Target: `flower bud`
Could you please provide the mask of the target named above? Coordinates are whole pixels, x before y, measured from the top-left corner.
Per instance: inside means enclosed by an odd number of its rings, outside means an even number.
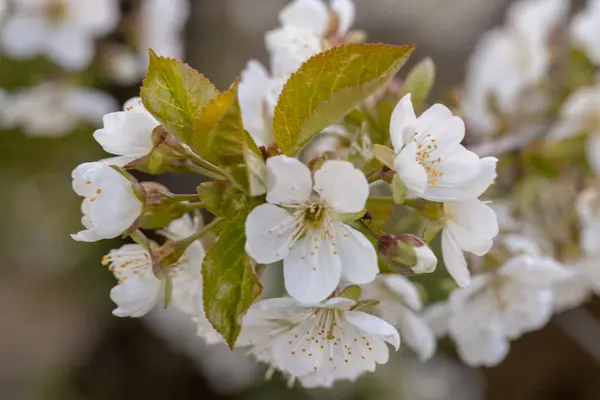
[[[153,148],[151,152],[145,156],[138,159],[126,165],[126,168],[134,168],[155,175],[163,173],[167,171],[178,172],[184,172],[185,149],[178,139],[164,130],[163,126],[159,125],[152,131],[152,138]]]
[[[379,243],[379,250],[384,258],[393,266],[404,272],[409,269],[411,273],[417,274],[430,273],[434,271],[437,263],[437,258],[425,242],[420,238],[411,234],[402,234],[398,235],[386,235],[380,238]]]
[[[157,229],[165,227],[174,220],[179,218],[184,214],[190,210],[186,203],[176,200],[174,196],[165,186],[155,182],[142,182],[141,185],[143,187],[145,194],[144,211],[139,222],[140,227],[146,229]]]

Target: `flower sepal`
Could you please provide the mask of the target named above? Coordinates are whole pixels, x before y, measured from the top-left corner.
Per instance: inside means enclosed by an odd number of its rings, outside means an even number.
[[[146,229],[159,229],[164,227],[174,220],[181,218],[184,214],[202,206],[200,202],[189,201],[195,196],[179,196],[172,193],[164,186],[155,182],[142,182],[141,186],[144,192],[144,202],[143,213],[137,222],[137,226]]]

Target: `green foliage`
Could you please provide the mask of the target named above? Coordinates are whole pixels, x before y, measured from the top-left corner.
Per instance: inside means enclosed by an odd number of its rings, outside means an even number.
[[[396,173],[392,180],[392,195],[394,203],[399,205],[404,202],[406,198],[408,193],[408,189],[404,183]]]
[[[151,112],[168,132],[178,137],[186,143],[190,143],[195,120],[199,117],[204,107],[219,93],[211,82],[201,74],[183,62],[173,59],[158,56],[154,51],[150,50],[150,64],[141,92],[142,101],[147,110]]]
[[[412,103],[417,110],[427,99],[433,86],[435,79],[435,66],[431,58],[425,58],[412,68],[407,77],[404,83],[402,96],[411,93],[412,97]]]
[[[247,194],[241,191],[226,181],[215,181],[213,182],[207,182],[203,183],[197,187],[197,192],[199,197],[205,208],[218,217],[233,217],[243,213],[247,214],[255,207],[263,203],[265,199],[258,197],[251,197]]]
[[[203,296],[206,316],[216,330],[222,334],[227,344],[232,348],[241,330],[241,319],[243,315],[262,292],[262,287],[255,273],[253,264],[246,254],[245,249],[245,226],[246,214],[230,219],[224,226],[216,243],[208,252],[204,260],[202,271],[203,277]]]
[[[253,153],[258,157],[262,157],[256,145],[251,137],[244,129],[237,93],[237,82],[228,91],[218,94],[208,103],[194,123],[192,141],[193,150],[202,158],[214,166],[218,172],[227,177],[241,188],[249,191],[249,173],[245,163],[249,153]]]
[[[383,164],[389,168],[394,170],[394,165],[395,155],[393,150],[385,146],[380,145],[375,143],[371,149],[373,156],[379,160]]]
[[[341,297],[356,301],[358,301],[360,297],[362,292],[360,287],[356,285],[351,285],[347,287],[346,287],[338,297]]]
[[[318,54],[307,61],[290,77],[281,94],[274,114],[273,125],[275,140],[279,148],[289,155],[296,155],[324,128],[336,122],[391,80],[413,51],[414,46],[396,46],[380,44],[346,44]]]

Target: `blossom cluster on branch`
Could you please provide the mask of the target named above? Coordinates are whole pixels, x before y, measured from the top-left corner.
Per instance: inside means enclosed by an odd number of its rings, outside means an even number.
[[[396,77],[415,47],[365,43],[366,34],[353,30],[356,11],[352,0],[292,0],[279,14],[280,26],[265,35],[269,66],[252,59],[228,89],[220,92],[207,78],[179,60],[149,52],[149,64],[139,97],[129,100],[118,113],[84,105],[93,94],[60,87],[70,100],[59,102],[48,96],[13,94],[24,102],[37,102],[68,131],[76,118],[58,118],[52,109],[83,110],[78,117],[105,114],[93,138],[112,157],[79,165],[72,173],[74,191],[82,198],[83,229],[71,236],[84,243],[127,236],[133,241],[109,252],[102,261],[118,281],[110,293],[118,317],[141,317],[157,306],[174,307],[193,320],[205,342],[243,348],[274,371],[307,387],[329,387],[339,380],[352,380],[388,361],[390,348],[398,350],[402,343],[425,361],[436,353],[436,337],[450,336],[462,361],[473,366],[495,366],[507,356],[512,340],[546,325],[553,314],[578,306],[600,290],[600,194],[597,178],[600,168],[600,91],[595,76],[600,63],[600,0],[593,0],[569,22],[569,0],[522,0],[511,5],[504,25],[485,34],[474,51],[463,89],[451,105],[427,103],[435,80],[435,65],[429,57],[415,64],[402,80]],[[99,30],[88,24],[76,40],[88,40],[109,32],[109,12],[76,14],[80,2],[64,0],[58,9],[29,7],[17,12],[0,33],[0,46],[34,17],[61,18],[68,10],[74,30],[86,18],[104,18]],[[53,52],[62,32],[54,29],[6,51],[16,57],[44,53],[68,69],[84,65],[89,55]],[[167,172],[200,174],[205,178],[194,193],[176,194],[157,182],[139,182],[132,170],[157,175]],[[184,18],[168,6],[152,18],[179,27]],[[28,124],[33,132],[41,126],[23,118],[17,103],[2,110],[17,124]],[[115,66],[123,79],[138,74],[140,63],[123,61]],[[267,271],[283,268],[281,287],[263,278]],[[165,36],[159,34],[141,47],[159,46]],[[431,275],[436,277],[442,295],[432,295]]]

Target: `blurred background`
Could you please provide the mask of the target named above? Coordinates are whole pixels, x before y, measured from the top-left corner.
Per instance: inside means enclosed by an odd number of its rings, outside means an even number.
[[[91,136],[96,124],[85,122],[63,137],[28,133],[23,128],[6,126],[1,133],[0,155],[0,215],[3,226],[0,243],[0,399],[14,400],[59,399],[280,399],[405,399],[409,400],[476,399],[582,399],[600,399],[600,360],[582,347],[577,310],[555,318],[545,329],[524,336],[512,345],[509,357],[496,369],[471,369],[458,362],[450,343],[441,342],[437,357],[423,365],[404,348],[387,364],[353,384],[338,383],[332,391],[287,389],[285,381],[276,374],[271,381],[264,381],[265,369],[241,354],[220,346],[207,347],[196,337],[192,321],[174,312],[158,309],[142,319],[122,319],[111,316],[113,305],[107,296],[114,279],[100,264],[101,256],[119,242],[76,243],[68,235],[80,229],[80,199],[71,191],[71,170],[80,163],[106,157]],[[462,83],[465,63],[482,33],[502,21],[510,0],[357,0],[357,28],[367,32],[369,41],[418,45],[410,64],[430,55],[438,69],[434,98],[442,98]],[[278,26],[277,15],[287,0],[189,0],[190,15],[182,33],[186,60],[224,90],[254,57],[266,63],[267,53],[262,39],[265,32]],[[123,41],[123,28],[97,44],[98,59],[75,79],[110,94],[115,101],[113,107],[138,94],[139,78],[110,79],[98,71],[114,49],[103,42],[108,40]],[[21,61],[0,54],[0,86],[10,92],[62,76],[55,66],[43,57]],[[198,184],[195,178],[171,175],[163,179],[173,192],[188,193]],[[120,1],[123,19],[134,17],[143,0]],[[27,115],[45,114],[43,96],[32,96],[36,100],[23,107]],[[585,307],[593,314],[600,316],[600,302],[596,300]],[[17,100],[9,98],[3,106],[10,110]]]

